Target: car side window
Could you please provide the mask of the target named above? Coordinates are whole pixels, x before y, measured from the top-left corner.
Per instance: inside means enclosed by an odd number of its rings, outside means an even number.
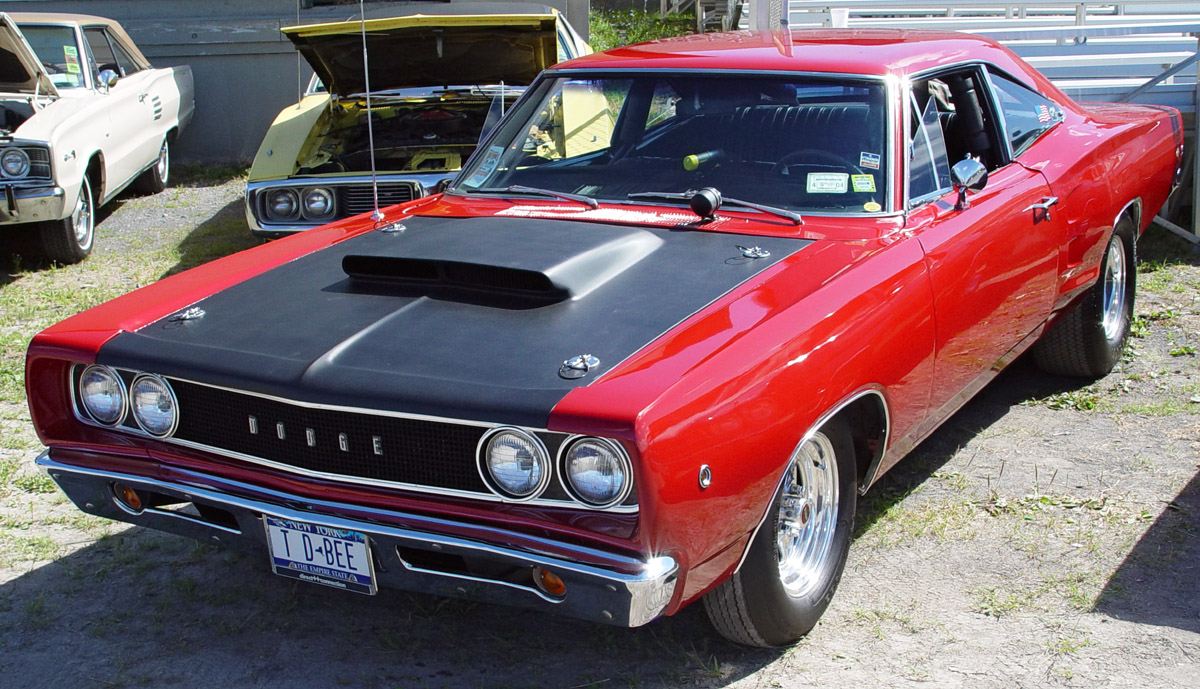
[[[989,74],[1004,121],[1004,127],[1014,157],[1025,151],[1038,138],[1061,120],[1062,113],[1053,102],[1021,84],[1003,75],[991,73]]]
[[[84,28],[84,34],[96,63],[97,73],[106,70],[111,70],[120,74],[121,72],[117,59],[106,34],[103,28]]]
[[[928,79],[913,81],[910,93],[910,135],[908,143],[909,171],[909,206],[915,205],[951,188],[949,170],[953,165],[966,157],[978,158],[988,170],[994,170],[1007,161],[995,118],[986,97],[980,70],[974,66],[936,75]]]
[[[141,68],[129,53],[122,45],[110,36],[110,43],[112,48],[118,65],[123,76],[128,76],[141,70]]]

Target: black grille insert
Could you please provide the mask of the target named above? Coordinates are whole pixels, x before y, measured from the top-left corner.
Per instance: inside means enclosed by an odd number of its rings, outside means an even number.
[[[476,469],[476,446],[487,428],[458,424],[307,407],[172,379],[181,412],[176,438],[300,469],[333,475],[489,494]]]
[[[367,184],[341,185],[337,187],[339,216],[346,217],[374,210],[374,196],[371,185]],[[409,201],[414,198],[414,184],[409,182],[380,182],[378,186],[378,199],[380,208]]]

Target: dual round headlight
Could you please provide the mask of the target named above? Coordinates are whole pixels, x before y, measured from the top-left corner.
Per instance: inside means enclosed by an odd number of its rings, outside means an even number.
[[[29,156],[25,151],[18,148],[8,148],[0,152],[0,171],[2,171],[5,177],[12,178],[18,178],[26,176],[30,169],[30,160]]]
[[[295,220],[301,217],[312,220],[327,219],[333,217],[335,205],[332,189],[321,187],[305,189],[280,188],[267,191],[265,198],[266,214],[269,220]]]
[[[159,437],[169,436],[175,429],[178,422],[178,404],[173,391],[167,381],[157,375],[141,373],[136,376],[128,388],[120,375],[110,367],[90,364],[82,373],[79,383],[79,396],[85,412],[96,422],[106,426],[116,426],[122,424],[128,412],[132,414],[137,426],[147,433]]]
[[[579,437],[568,441],[560,452],[559,470],[562,487],[572,498],[590,507],[603,508],[619,504],[628,497],[632,483],[631,465],[627,455],[617,443],[603,438]],[[514,428],[499,428],[488,433],[481,442],[480,462],[482,475],[492,490],[503,497],[515,500],[531,500],[541,495],[548,485],[553,470],[549,454],[541,440],[529,432]]]

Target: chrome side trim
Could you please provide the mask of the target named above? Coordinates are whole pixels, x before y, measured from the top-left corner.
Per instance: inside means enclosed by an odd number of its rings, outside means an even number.
[[[1135,235],[1134,239],[1136,243],[1138,232],[1141,228],[1143,210],[1142,205],[1142,198],[1136,197],[1123,206],[1114,218],[1112,227],[1115,231],[1115,227],[1127,210],[1136,205],[1137,209],[1135,220]]]
[[[885,397],[882,392],[882,387],[868,386],[850,395],[821,415],[807,431],[789,455],[780,472],[780,476],[776,483],[776,488],[771,493],[770,500],[764,509],[763,515],[751,535],[734,571],[735,574],[741,569],[759,532],[772,513],[771,509],[775,496],[786,477],[788,468],[797,451],[818,431],[835,416],[851,404],[868,395],[878,396],[884,412],[885,432],[885,446],[880,452],[880,456],[874,465],[879,467],[887,451],[887,443],[891,436],[890,415]],[[863,483],[868,486],[871,481],[868,480]]]

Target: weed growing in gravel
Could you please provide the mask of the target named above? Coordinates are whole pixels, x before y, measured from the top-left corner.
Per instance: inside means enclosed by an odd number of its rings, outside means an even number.
[[[1073,410],[1087,412],[1095,410],[1099,401],[1100,396],[1094,384],[1083,388],[1055,393],[1045,397],[1028,399],[1020,403],[1024,405],[1038,405],[1057,410]]]

